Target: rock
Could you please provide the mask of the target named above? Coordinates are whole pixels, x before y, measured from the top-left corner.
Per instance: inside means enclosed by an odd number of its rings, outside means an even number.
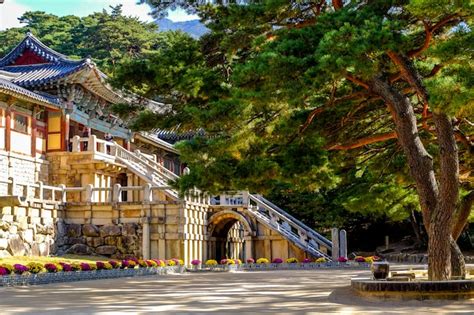
[[[11,257],[11,254],[6,250],[0,250],[0,258]]]
[[[100,228],[100,235],[101,237],[112,236],[120,236],[121,234],[121,230],[119,226],[115,225],[105,225]]]
[[[119,237],[107,236],[109,237],[105,237],[104,242],[107,245],[112,245],[116,246],[118,242]]]
[[[49,256],[49,247],[47,244],[43,243],[40,244],[36,243],[32,245],[31,252],[33,256]]]
[[[25,245],[23,241],[18,235],[13,235],[8,241],[8,250],[12,256],[24,256],[26,251]]]
[[[68,225],[67,225],[66,229],[67,233],[66,231],[67,236],[72,237],[77,237],[81,236],[81,225],[77,224],[70,224]]]
[[[36,243],[42,243],[46,240],[46,236],[42,234],[37,234],[35,238]]]
[[[84,224],[82,228],[82,232],[84,236],[95,237],[99,236],[99,228],[96,226],[92,224]]]
[[[51,224],[44,225],[36,224],[36,229],[38,234],[51,235],[55,234],[54,233],[54,226]]]
[[[14,234],[14,235],[18,233],[18,229],[16,225],[11,225],[9,228],[9,232],[10,234]]]
[[[80,237],[69,237],[68,240],[68,244],[85,244],[86,242],[84,238]]]
[[[67,231],[67,227],[63,219],[59,219],[56,225],[57,228],[56,231],[58,235],[63,236],[65,235]]]
[[[91,248],[84,244],[76,244],[72,246],[66,251],[66,253],[71,254],[77,254],[90,255],[92,252]]]
[[[15,221],[15,223],[20,231],[24,231],[28,229],[28,218],[26,217],[17,217]]]
[[[97,237],[87,237],[86,241],[88,246],[95,247],[93,248],[100,246],[104,244],[104,242],[103,238]]]
[[[19,233],[24,242],[29,243],[29,244],[33,243],[34,239],[33,230],[27,229],[29,230],[22,231]]]
[[[134,246],[138,240],[138,237],[134,236],[125,236],[123,237],[122,238],[123,245],[125,248],[129,248]]]
[[[0,238],[0,250],[4,250],[8,248],[8,240],[5,238]]]
[[[6,231],[9,230],[10,226],[10,223],[9,223],[5,221],[0,221],[0,230]]]
[[[138,226],[136,223],[124,223],[122,227],[122,234],[125,236],[132,236],[136,235],[136,231]]]
[[[117,248],[115,246],[103,245],[105,246],[100,246],[96,248],[95,252],[98,254],[103,255],[112,255],[116,252]]]

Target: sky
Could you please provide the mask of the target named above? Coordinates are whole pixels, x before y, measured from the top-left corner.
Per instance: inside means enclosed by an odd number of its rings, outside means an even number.
[[[118,4],[123,4],[122,8],[125,15],[137,16],[141,21],[152,21],[152,17],[147,14],[152,10],[146,5],[138,5],[136,0],[3,0],[3,4],[0,0],[0,31],[8,28],[21,26],[17,20],[25,11],[42,11],[60,16],[68,15],[85,16],[104,9],[108,10],[110,5],[114,6]],[[178,10],[169,12],[168,18],[174,21],[182,21],[196,19],[198,16],[189,15],[179,8]]]

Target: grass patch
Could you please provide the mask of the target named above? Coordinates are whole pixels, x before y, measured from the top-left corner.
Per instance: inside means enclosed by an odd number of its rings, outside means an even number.
[[[72,255],[68,254],[63,256],[53,256],[49,257],[45,256],[14,256],[10,257],[0,258],[0,266],[2,263],[9,264],[14,264],[16,263],[25,264],[25,265],[31,262],[35,262],[44,264],[45,263],[52,262],[57,263],[62,262],[66,263],[81,262],[110,261],[110,258],[103,256],[96,256],[76,255]]]

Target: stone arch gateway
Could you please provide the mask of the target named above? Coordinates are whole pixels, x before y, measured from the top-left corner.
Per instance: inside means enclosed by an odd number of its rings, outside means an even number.
[[[207,230],[208,236],[208,252],[209,256],[219,260],[226,258],[238,258],[242,260],[252,257],[252,236],[256,235],[256,227],[246,215],[235,210],[227,209],[213,213],[208,220]]]

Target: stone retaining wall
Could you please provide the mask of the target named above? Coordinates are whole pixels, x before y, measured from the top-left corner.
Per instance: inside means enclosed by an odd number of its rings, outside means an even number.
[[[89,255],[94,254],[116,258],[122,258],[126,256],[142,257],[142,226],[138,223],[124,223],[122,224],[109,224],[105,225],[83,224],[66,224],[61,228],[60,235],[58,242],[59,249],[57,254],[85,254]]]
[[[20,206],[0,206],[0,257],[31,255],[36,256],[47,256],[56,252],[56,241],[58,237],[58,232],[57,227],[61,220],[60,220],[62,209],[56,205],[52,204],[25,202]]]

